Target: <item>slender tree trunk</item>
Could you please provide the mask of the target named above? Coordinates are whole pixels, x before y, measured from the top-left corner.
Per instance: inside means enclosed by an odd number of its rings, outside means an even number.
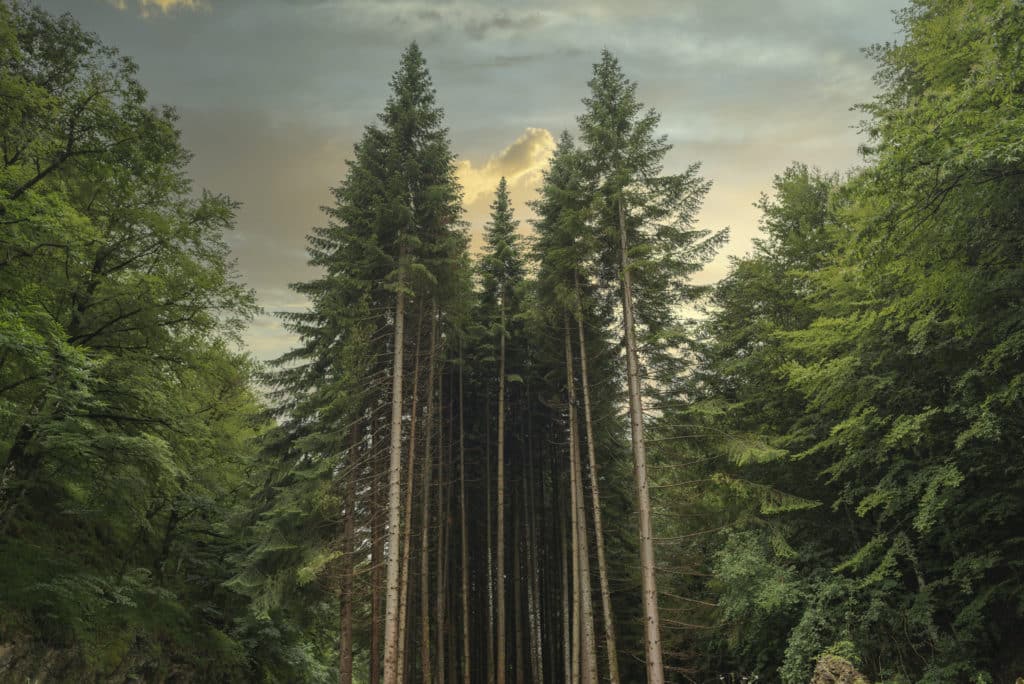
[[[527,496],[526,500],[527,514],[527,541],[526,545],[528,584],[528,609],[532,682],[543,682],[543,655],[541,651],[541,626],[539,600],[540,598],[536,547],[538,538],[535,499],[536,482],[532,444],[533,427],[532,422],[532,412],[528,406],[527,411]],[[531,396],[528,383],[527,385],[527,397]]]
[[[472,678],[470,638],[469,585],[469,565],[466,497],[465,454],[464,385],[464,361],[462,351],[462,340],[460,336],[459,346],[459,462],[460,494],[461,556],[462,612],[463,660],[463,684],[471,684]]]
[[[405,518],[403,531],[398,628],[398,660],[397,675],[399,679],[403,679],[406,670],[408,638],[408,605],[410,566],[413,500],[416,478],[416,437],[419,387],[420,359],[420,345],[422,333],[423,308],[421,304],[417,318],[416,337],[414,352],[413,385],[411,395],[411,402],[407,464],[408,480],[405,492],[405,503],[404,508]]]
[[[383,622],[381,612],[381,593],[384,564],[384,536],[383,515],[385,507],[383,500],[384,489],[382,485],[387,476],[382,463],[380,468],[371,465],[371,473],[373,486],[372,501],[372,531],[373,537],[371,547],[371,615],[370,678],[371,684],[379,684],[381,680]],[[376,415],[370,424],[375,426],[378,419]]]
[[[504,558],[505,554],[504,499],[504,455],[506,347],[505,330],[506,323],[505,298],[504,292],[501,299],[500,328],[497,429],[497,542],[496,553],[497,575],[497,684],[506,684],[506,642],[505,569]]]
[[[486,535],[487,557],[486,578],[487,600],[487,655],[488,671],[487,678],[488,684],[494,684],[496,675],[495,664],[495,637],[494,560],[493,528],[492,523],[493,509],[491,467],[491,431],[490,393],[488,390],[486,406],[485,471],[486,505],[486,522],[487,526]]]
[[[641,384],[633,305],[633,295],[624,206],[620,197],[618,204],[621,256],[622,260],[622,283],[623,323],[626,347],[628,390],[635,479],[638,505],[641,577],[642,581],[646,663],[648,684],[663,684],[664,678],[653,539],[646,452],[644,434]]]
[[[580,577],[579,530],[578,519],[579,507],[577,503],[576,470],[574,466],[576,442],[574,423],[570,417],[569,442],[569,476],[570,496],[569,500],[570,514],[573,592],[572,597],[572,646],[573,682],[582,682],[581,655],[581,607],[582,601]],[[569,411],[571,416],[572,410],[570,405]]]
[[[562,667],[565,649],[565,636],[568,624],[565,610],[562,604],[566,594],[561,582],[568,577],[562,546],[565,520],[561,510],[556,504],[558,497],[558,487],[557,460],[551,456],[550,449],[544,448],[542,454],[540,483],[541,507],[540,519],[558,520],[560,525],[543,525],[542,532],[547,551],[546,558],[560,558],[560,565],[545,563],[539,565],[543,573],[542,596],[544,602],[542,610],[546,626],[545,631],[549,637],[545,641],[545,670],[551,673],[553,679],[557,677],[557,672],[562,671],[564,676],[568,674]],[[548,478],[543,473],[544,465],[548,465]],[[562,633],[563,639],[554,638]]]
[[[580,353],[582,390],[584,401],[584,413],[586,433],[597,556],[609,671],[609,683],[619,684],[619,677],[616,642],[605,554],[601,509],[590,396],[587,354],[583,319],[582,302],[579,285],[579,277],[576,273],[577,325]]]
[[[570,625],[570,620],[575,626],[575,608],[570,616],[570,606],[569,561],[570,545],[569,532],[566,528],[564,512],[560,510],[558,516],[561,526],[562,596],[563,658],[565,682],[574,682],[574,664],[576,660],[574,653],[576,640],[573,636],[573,626]],[[576,606],[575,599],[575,594],[572,601]]]
[[[446,647],[447,619],[447,606],[449,558],[449,526],[447,522],[450,512],[449,475],[447,465],[450,461],[445,446],[443,388],[444,370],[438,374],[437,398],[438,414],[437,445],[438,471],[437,484],[438,492],[436,518],[437,522],[438,550],[435,569],[436,581],[435,597],[437,621],[437,674],[436,681],[440,684],[445,684],[446,676],[446,662],[448,655]]]
[[[487,576],[486,580],[487,590],[487,653],[488,671],[487,680],[489,684],[494,684],[496,675],[495,660],[495,609],[494,586],[495,581],[494,572],[494,552],[492,518],[493,512],[491,468],[490,398],[487,392],[485,455],[486,515],[487,531],[486,535],[487,557]]]
[[[574,370],[574,362],[568,316],[564,320],[564,326],[569,420],[570,426],[570,466],[572,470],[571,483],[574,488],[572,502],[576,509],[573,516],[577,531],[576,538],[576,554],[578,558],[577,575],[579,585],[581,657],[580,681],[596,684],[597,680],[596,655],[589,560],[589,549],[580,453],[580,437],[576,405]]]
[[[392,400],[390,429],[388,505],[389,543],[387,554],[384,677],[385,684],[398,684],[399,669],[398,642],[399,600],[399,557],[400,531],[401,474],[402,393],[405,307],[403,267],[405,252],[404,247],[400,252],[399,261],[398,290],[396,295],[395,324],[392,377]]]
[[[354,551],[355,499],[356,460],[360,426],[358,420],[352,428],[351,440],[346,467],[345,498],[346,511],[343,548],[342,585],[340,589],[339,680],[339,684],[352,684],[352,607],[354,576],[354,568],[353,555]]]
[[[436,303],[431,310],[431,337],[428,367],[428,378],[426,388],[426,405],[423,474],[421,496],[421,554],[420,558],[421,628],[421,655],[422,663],[421,680],[427,684],[431,682],[432,673],[430,623],[429,561],[431,524],[430,511],[432,488],[432,438],[434,406],[433,396],[437,339]]]
[[[521,529],[521,506],[522,494],[521,487],[515,489],[513,524],[513,532],[511,539],[513,546],[513,598],[514,606],[513,615],[514,621],[515,665],[516,671],[515,676],[517,684],[524,684],[524,663],[523,654],[524,637],[522,629],[523,622],[522,597],[521,542],[521,537],[519,533]]]

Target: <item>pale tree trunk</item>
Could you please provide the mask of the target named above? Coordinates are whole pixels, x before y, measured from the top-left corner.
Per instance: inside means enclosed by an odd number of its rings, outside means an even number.
[[[576,438],[574,421],[572,417],[573,413],[570,399],[568,406],[568,411],[570,416],[569,435],[569,457],[570,515],[572,566],[572,584],[573,588],[572,599],[572,667],[573,677],[571,681],[582,682],[581,655],[581,607],[582,599],[579,562],[579,535],[577,493],[575,459]]]
[[[623,323],[626,347],[628,389],[635,478],[638,507],[640,546],[640,557],[645,636],[645,649],[648,684],[663,684],[664,678],[652,527],[646,452],[644,434],[641,384],[634,315],[632,283],[624,207],[620,197],[618,205],[622,266],[622,285]]]
[[[447,519],[450,513],[449,506],[449,479],[447,465],[449,461],[445,447],[443,388],[444,368],[438,374],[437,397],[438,417],[437,436],[437,450],[438,468],[437,485],[438,491],[436,517],[437,523],[438,551],[435,568],[436,580],[435,598],[437,621],[437,674],[436,681],[440,684],[445,684],[447,652],[445,638],[447,631],[447,603],[445,599],[448,592],[447,582],[449,559],[449,539]]]
[[[565,682],[573,682],[573,642],[570,623],[570,604],[569,567],[568,554],[570,549],[568,532],[565,525],[565,518],[561,511],[558,517],[561,524],[561,543],[562,551],[561,555],[562,573],[562,603],[563,669],[565,677]]]
[[[460,496],[461,553],[462,615],[463,655],[463,684],[471,684],[472,677],[470,639],[469,584],[469,574],[468,535],[466,514],[465,443],[464,400],[464,379],[462,345],[462,341],[460,336],[459,363],[459,460]]]
[[[521,526],[521,508],[519,504],[522,499],[522,491],[517,491],[518,495],[514,500],[513,532],[511,540],[513,545],[513,606],[514,631],[516,680],[516,684],[524,684],[524,672],[522,618],[522,582],[521,559],[521,541],[519,533]]]
[[[567,578],[567,569],[564,577],[560,574],[563,569],[563,558],[559,556],[557,565],[549,562],[537,563],[541,573],[541,612],[544,624],[543,633],[548,637],[543,642],[545,667],[551,674],[552,681],[556,678],[559,671],[566,675],[559,662],[564,656],[564,636],[567,632],[567,619],[563,622],[565,613],[561,605],[565,594],[561,592],[563,579]],[[546,466],[549,471],[550,479],[541,474],[538,479],[540,499],[539,520],[559,520],[559,525],[545,524],[540,531],[546,544],[545,559],[552,558],[557,553],[561,553],[561,544],[564,537],[565,519],[556,503],[558,499],[558,487],[557,460],[551,456],[551,450],[543,447],[539,468],[542,474]],[[561,634],[563,638],[555,638]]]
[[[396,297],[393,363],[391,422],[390,429],[388,504],[389,544],[387,552],[385,630],[384,684],[398,684],[399,668],[398,646],[399,594],[399,565],[401,482],[401,468],[402,394],[404,336],[404,318],[405,310],[403,264],[405,255],[404,248],[400,251],[399,263],[398,286]]]
[[[398,657],[397,662],[397,676],[400,681],[405,676],[408,646],[408,604],[410,564],[413,497],[416,479],[416,440],[420,363],[420,344],[422,336],[422,320],[423,308],[421,304],[417,319],[416,338],[414,349],[413,385],[411,395],[411,403],[407,465],[408,480],[405,492],[405,501],[404,510],[405,516],[403,533],[397,644]]]
[[[529,658],[529,668],[532,682],[542,681],[542,677],[538,676],[539,668],[538,651],[539,643],[536,638],[536,591],[533,556],[533,546],[535,542],[533,531],[532,514],[532,507],[527,501],[525,540],[526,608],[526,624]]]
[[[569,421],[570,425],[570,466],[572,470],[572,485],[574,489],[572,500],[575,508],[574,522],[577,530],[575,551],[578,558],[578,572],[576,576],[579,584],[581,658],[580,681],[590,684],[596,684],[597,680],[596,656],[589,560],[589,548],[585,509],[580,452],[579,428],[576,408],[574,366],[568,317],[565,317],[564,324]]]
[[[599,576],[609,672],[609,683],[619,684],[617,651],[606,562],[602,521],[591,406],[587,357],[581,296],[580,296],[578,273],[576,279],[577,319],[581,368],[581,377],[590,477]]]
[[[487,678],[488,684],[495,684],[495,644],[494,637],[495,631],[494,570],[493,549],[494,551],[492,520],[493,508],[491,478],[490,404],[488,391],[486,417],[485,483],[486,487],[487,559],[487,654],[488,671]]]
[[[355,515],[354,498],[354,482],[356,478],[356,459],[359,434],[359,421],[353,426],[345,477],[345,523],[343,549],[342,585],[340,590],[339,671],[339,684],[352,684],[352,610],[354,570],[353,554],[355,546],[354,541],[354,521]]]
[[[497,515],[496,526],[497,624],[497,684],[506,684],[506,627],[504,543],[505,530],[504,525],[504,460],[505,396],[506,348],[505,331],[506,319],[504,294],[501,296],[500,329],[497,426]]]
[[[542,647],[539,599],[539,582],[535,548],[537,544],[535,494],[536,484],[532,446],[532,413],[528,409],[527,416],[528,447],[527,452],[527,477],[528,483],[526,504],[527,508],[527,570],[529,579],[528,588],[528,609],[530,637],[531,671],[534,682],[544,682]],[[527,396],[531,396],[528,384],[527,386]]]
[[[372,531],[373,537],[371,545],[371,614],[370,681],[376,684],[381,681],[381,670],[382,662],[381,655],[383,624],[381,613],[381,595],[384,561],[384,550],[383,546],[384,536],[383,521],[384,505],[383,498],[384,491],[383,482],[386,478],[383,461],[378,469],[374,458],[370,468],[372,480]],[[370,423],[373,428],[377,427],[378,418],[374,416]],[[375,428],[371,433],[371,441],[376,433]]]
[[[433,461],[432,456],[432,438],[434,403],[433,396],[437,339],[436,303],[431,309],[431,336],[426,389],[426,405],[424,447],[424,457],[421,496],[421,554],[420,558],[421,630],[421,680],[426,684],[430,684],[432,671],[431,655],[429,571],[430,533],[431,528],[430,511]]]

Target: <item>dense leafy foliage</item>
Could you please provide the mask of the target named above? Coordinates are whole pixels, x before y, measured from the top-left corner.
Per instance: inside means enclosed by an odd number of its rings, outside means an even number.
[[[0,407],[0,638],[4,678],[111,679],[130,677],[245,678],[258,669],[247,633],[247,602],[223,585],[234,574],[240,521],[259,476],[251,445],[267,424],[251,384],[253,364],[234,350],[238,327],[254,310],[253,295],[236,280],[223,234],[233,226],[234,203],[210,192],[194,196],[184,170],[190,156],[180,145],[173,109],[150,109],[132,63],[85,32],[69,17],[54,18],[38,9],[0,4],[3,166],[0,170]]]
[[[842,644],[868,677],[888,681],[1006,681],[1021,672],[1020,650],[1014,645],[1022,623],[1020,586],[1021,542],[1021,328],[1022,260],[1021,51],[1024,11],[1016,2],[955,3],[918,1],[900,15],[905,42],[873,48],[881,94],[866,106],[867,166],[844,181],[795,164],[775,179],[773,196],[762,199],[764,237],[716,289],[704,331],[707,340],[693,390],[703,398],[680,420],[703,421],[710,415],[722,431],[765,446],[754,451],[732,452],[720,438],[701,445],[718,459],[716,483],[733,485],[732,525],[710,560],[724,628],[722,649],[739,668],[795,683],[809,680],[816,655]],[[736,498],[760,492],[756,509]]]

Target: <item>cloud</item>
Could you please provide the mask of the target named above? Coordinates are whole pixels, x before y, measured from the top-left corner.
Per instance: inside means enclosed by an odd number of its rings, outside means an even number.
[[[167,14],[173,10],[180,8],[195,11],[209,9],[203,0],[136,0],[141,16],[148,17],[152,15],[153,11],[157,11],[161,14]],[[129,3],[128,0],[110,0],[113,5],[121,10],[126,10]]]
[[[474,166],[472,162],[464,159],[458,162],[457,173],[465,191],[464,200],[466,219],[470,222],[471,252],[480,247],[483,226],[489,218],[490,208],[494,193],[501,177],[506,177],[514,211],[519,219],[528,219],[531,213],[526,203],[534,198],[550,158],[556,147],[556,142],[550,131],[544,128],[528,127],[513,143],[490,157],[482,166]]]
[[[458,164],[457,173],[465,191],[465,202],[468,206],[474,203],[482,196],[490,196],[494,191],[501,177],[505,177],[511,187],[528,187],[535,188],[541,179],[542,173],[556,147],[556,142],[549,130],[542,128],[529,127],[512,144],[488,159],[486,163],[479,167],[475,167],[470,160],[461,160]]]
[[[531,13],[521,16],[511,16],[506,10],[484,18],[472,19],[467,21],[464,28],[468,36],[475,40],[482,40],[492,31],[499,31],[516,32],[538,28],[544,24],[544,20],[539,13]]]

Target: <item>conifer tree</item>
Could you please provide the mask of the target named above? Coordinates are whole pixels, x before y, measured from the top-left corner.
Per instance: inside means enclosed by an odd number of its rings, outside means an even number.
[[[491,206],[491,217],[484,231],[485,251],[480,266],[482,277],[482,299],[485,309],[494,320],[489,322],[498,339],[496,472],[497,476],[496,526],[496,575],[497,579],[496,600],[497,653],[496,662],[498,684],[504,684],[506,676],[506,631],[505,560],[505,473],[507,360],[506,351],[511,319],[517,314],[516,291],[524,276],[524,265],[516,229],[519,223],[514,217],[509,198],[506,179],[502,177],[497,188],[495,198]]]
[[[539,264],[538,279],[542,297],[538,305],[550,306],[556,317],[569,315],[575,322],[575,333],[579,346],[581,392],[583,396],[583,418],[587,448],[596,548],[601,595],[609,678],[613,682],[619,681],[614,621],[606,562],[592,412],[585,327],[603,328],[605,321],[597,316],[593,304],[608,299],[599,292],[585,306],[582,282],[590,285],[590,272],[594,267],[596,241],[590,233],[588,222],[591,196],[584,182],[581,166],[581,157],[570,135],[564,131],[544,177],[539,199],[532,205],[538,216],[535,226],[538,234],[534,247],[534,258]],[[570,364],[567,368],[569,373],[575,373]]]
[[[710,185],[698,175],[698,164],[681,174],[662,175],[662,162],[670,147],[664,136],[655,135],[660,116],[652,110],[646,111],[636,97],[636,85],[625,77],[616,58],[605,49],[589,83],[591,95],[584,99],[586,110],[579,118],[587,174],[595,190],[596,227],[601,243],[600,260],[608,280],[616,274],[620,289],[633,455],[639,525],[640,558],[645,626],[645,650],[649,683],[660,684],[664,676],[644,425],[643,395],[644,383],[643,358],[657,360],[666,347],[649,344],[660,338],[666,343],[676,313],[674,307],[695,293],[687,278],[709,260],[717,246],[725,239],[725,232],[713,234],[693,228],[693,220]]]
[[[405,306],[407,298],[442,287],[444,280],[451,280],[452,263],[465,244],[457,230],[461,213],[460,190],[454,174],[454,163],[443,121],[443,111],[436,105],[434,92],[424,58],[415,42],[403,54],[400,66],[391,81],[392,92],[381,118],[387,146],[387,198],[382,210],[381,232],[397,247],[392,275],[395,292],[388,501],[389,534],[385,628],[384,681],[390,684],[402,676],[399,670],[399,576],[402,421],[402,390]]]

